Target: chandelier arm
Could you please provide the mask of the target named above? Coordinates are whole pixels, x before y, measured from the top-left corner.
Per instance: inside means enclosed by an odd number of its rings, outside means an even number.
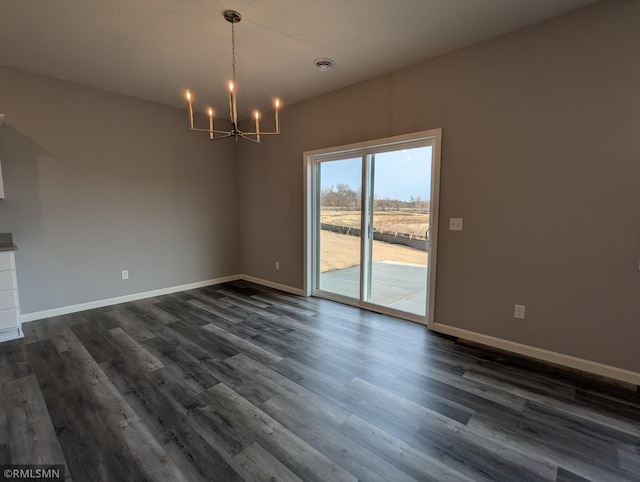
[[[240,134],[239,137],[244,139],[247,140],[251,141],[255,143],[260,143],[260,141],[256,139],[251,138],[246,136],[254,133],[244,133],[244,132]]]
[[[208,140],[214,140],[212,141],[228,138],[233,136],[234,135],[227,132],[226,135],[211,138]]]
[[[232,131],[211,130],[207,129],[195,128],[191,128],[189,129],[190,131],[201,132],[213,133],[222,134],[228,134]]]

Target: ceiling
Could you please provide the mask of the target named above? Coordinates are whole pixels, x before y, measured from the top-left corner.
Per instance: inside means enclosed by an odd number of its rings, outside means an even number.
[[[206,106],[218,107],[219,115],[228,117],[226,83],[231,77],[231,25],[221,16],[225,9],[236,9],[244,17],[236,27],[238,105],[242,119],[248,117],[252,109],[268,110],[274,97],[281,97],[285,106],[414,64],[420,61],[500,35],[593,3],[598,0],[105,0],[0,0],[0,64],[24,70],[173,106],[185,107],[184,92],[188,87],[195,95],[194,108],[203,112]],[[319,57],[330,57],[336,66],[328,72],[317,71],[313,60]]]

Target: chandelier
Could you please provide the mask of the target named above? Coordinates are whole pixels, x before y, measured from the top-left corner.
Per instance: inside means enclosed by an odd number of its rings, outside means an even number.
[[[235,24],[240,22],[242,17],[237,11],[231,10],[226,10],[223,15],[226,20],[231,23],[232,41],[232,80],[228,82],[229,98],[230,120],[232,125],[231,130],[214,130],[214,116],[215,112],[213,108],[209,107],[207,111],[209,119],[209,129],[194,128],[194,119],[192,103],[192,94],[188,89],[186,92],[186,97],[188,105],[189,121],[189,130],[200,132],[208,132],[210,140],[216,140],[225,138],[234,137],[236,141],[241,138],[260,143],[260,136],[280,134],[278,111],[280,106],[280,100],[275,98],[275,130],[271,132],[260,131],[260,114],[257,110],[254,112],[255,126],[255,132],[243,132],[239,130],[236,94],[237,90],[236,77],[235,36]]]

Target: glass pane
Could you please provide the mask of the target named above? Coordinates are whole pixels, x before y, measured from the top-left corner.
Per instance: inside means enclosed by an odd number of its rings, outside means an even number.
[[[320,162],[319,167],[319,220],[321,224],[319,231],[319,270],[318,289],[356,299],[360,299],[361,199],[362,159],[357,158]]]
[[[426,315],[428,256],[428,237],[430,213],[432,146],[375,154],[373,161],[373,197],[372,208],[373,240],[371,244],[371,259],[369,301],[376,304],[395,309],[420,315]]]

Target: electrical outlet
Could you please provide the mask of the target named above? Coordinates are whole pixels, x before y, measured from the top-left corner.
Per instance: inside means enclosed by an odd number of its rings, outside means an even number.
[[[129,274],[128,270],[122,270],[121,274],[122,280],[128,280],[129,278]]]
[[[462,231],[463,229],[463,218],[450,218],[449,230],[454,231]]]
[[[514,311],[514,318],[524,320],[525,318],[525,307],[526,306],[522,305],[515,304]]]
[[[275,264],[275,270],[279,270],[280,269],[280,265],[279,261],[276,261]]]

